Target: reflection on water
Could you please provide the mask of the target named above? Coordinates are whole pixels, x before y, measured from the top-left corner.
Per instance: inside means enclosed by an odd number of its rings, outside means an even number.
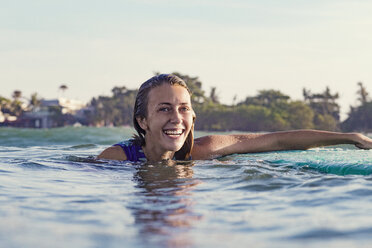
[[[144,241],[144,246],[156,243],[161,246],[172,247],[188,247],[192,246],[192,239],[187,235],[189,231],[201,217],[193,213],[193,205],[197,204],[193,201],[191,189],[202,182],[193,178],[192,162],[181,163],[179,162],[174,164],[165,163],[153,164],[146,164],[139,167],[134,175],[134,179],[137,183],[137,188],[140,189],[136,194],[132,208],[136,224],[139,228],[139,240]]]

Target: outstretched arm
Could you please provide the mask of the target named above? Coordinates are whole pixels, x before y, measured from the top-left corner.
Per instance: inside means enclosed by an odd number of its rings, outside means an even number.
[[[285,150],[305,150],[313,147],[343,144],[353,144],[359,148],[366,149],[372,149],[372,139],[358,133],[345,133],[311,130],[296,130],[294,131],[289,131],[260,134],[247,134],[225,135],[214,135],[202,137],[195,140],[195,144],[192,153],[193,159],[208,159],[236,153],[244,153],[263,152]]]

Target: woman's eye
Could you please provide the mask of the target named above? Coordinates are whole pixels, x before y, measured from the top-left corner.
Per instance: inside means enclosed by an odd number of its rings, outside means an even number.
[[[188,107],[183,107],[180,109],[182,112],[186,112],[190,110],[190,108]]]
[[[170,110],[170,108],[166,107],[162,107],[164,108],[160,108],[159,111],[162,112],[169,112]]]

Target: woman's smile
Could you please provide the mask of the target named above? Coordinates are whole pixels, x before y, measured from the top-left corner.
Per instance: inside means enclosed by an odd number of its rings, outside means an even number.
[[[171,138],[178,138],[184,133],[185,129],[163,129],[163,133],[170,137]]]

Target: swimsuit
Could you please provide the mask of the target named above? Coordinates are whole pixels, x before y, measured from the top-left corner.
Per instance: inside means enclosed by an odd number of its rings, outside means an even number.
[[[139,161],[146,161],[146,157],[142,149],[142,147],[134,144],[134,140],[133,139],[127,140],[118,143],[113,146],[120,146],[123,150],[126,155],[128,161],[138,162]]]
[[[133,139],[129,139],[129,140],[122,141],[114,145],[115,146],[120,146],[123,150],[126,155],[128,161],[138,162],[139,161],[147,161],[146,157],[142,149],[142,147],[134,144],[134,140]],[[192,160],[191,154],[187,160]]]

